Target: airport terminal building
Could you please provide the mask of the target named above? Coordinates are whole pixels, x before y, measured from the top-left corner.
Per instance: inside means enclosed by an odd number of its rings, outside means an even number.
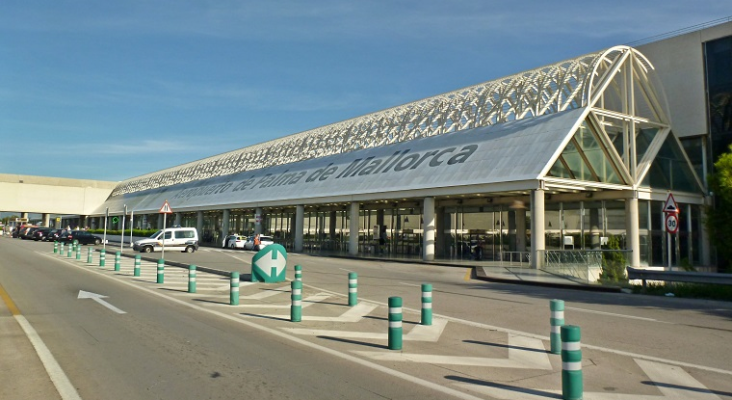
[[[291,251],[340,253],[354,256],[413,257],[425,260],[458,259],[509,260],[541,269],[569,258],[586,261],[608,249],[623,249],[629,266],[712,265],[713,259],[703,225],[704,205],[710,202],[704,177],[732,137],[730,113],[711,98],[731,91],[732,71],[711,72],[710,62],[719,67],[732,57],[732,21],[635,47],[618,46],[536,69],[123,181],[84,223],[101,228],[106,214],[124,217],[137,228],[162,227],[161,205],[167,200],[175,213],[166,224],[197,227],[204,245],[219,246],[227,234],[268,234]],[[678,215],[678,231],[669,235],[664,210],[672,193]]]

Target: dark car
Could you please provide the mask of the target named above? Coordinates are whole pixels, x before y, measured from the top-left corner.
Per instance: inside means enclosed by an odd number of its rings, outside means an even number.
[[[21,239],[26,240],[31,240],[33,239],[33,235],[36,230],[40,228],[39,227],[35,227],[27,226],[25,228],[21,229],[19,236]]]
[[[34,231],[32,235],[32,239],[35,241],[46,241],[49,234],[52,230],[51,228],[39,228]]]
[[[48,234],[46,238],[47,241],[58,241],[62,235],[66,233],[66,229],[51,229]]]
[[[67,231],[65,235],[60,236],[58,240],[65,243],[71,243],[75,240],[77,240],[79,244],[92,244],[97,245],[102,243],[102,239],[100,237],[93,235],[86,231],[76,230],[69,232]]]

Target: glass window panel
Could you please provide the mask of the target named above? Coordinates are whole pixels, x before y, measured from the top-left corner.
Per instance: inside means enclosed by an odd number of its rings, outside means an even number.
[[[652,188],[672,190],[677,190],[689,192],[702,193],[702,189],[698,185],[690,167],[683,156],[683,151],[670,134],[660,149],[660,150],[652,164],[650,170],[644,179],[642,184]]]

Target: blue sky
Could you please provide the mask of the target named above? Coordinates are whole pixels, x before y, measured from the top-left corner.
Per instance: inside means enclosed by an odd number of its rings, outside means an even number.
[[[429,0],[358,1],[336,0],[237,1],[141,0],[98,1],[78,0],[2,0],[0,12],[0,173],[108,180],[122,180],[501,77],[620,44],[624,44],[732,15],[732,3],[726,0],[595,1],[528,1],[496,2],[484,0],[433,1]]]

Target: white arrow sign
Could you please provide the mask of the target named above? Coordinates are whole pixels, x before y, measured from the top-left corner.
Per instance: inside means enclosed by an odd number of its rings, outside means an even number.
[[[281,254],[275,259],[273,259],[273,253],[277,250],[273,250],[273,251],[267,254],[256,262],[258,267],[260,268],[262,272],[268,275],[273,276],[279,276],[286,266],[287,260]],[[271,272],[273,268],[276,269],[276,273],[272,275]]]
[[[107,308],[119,314],[123,314],[127,312],[125,312],[101,299],[108,297],[101,295],[97,294],[80,290],[77,299],[91,299],[102,305]]]

